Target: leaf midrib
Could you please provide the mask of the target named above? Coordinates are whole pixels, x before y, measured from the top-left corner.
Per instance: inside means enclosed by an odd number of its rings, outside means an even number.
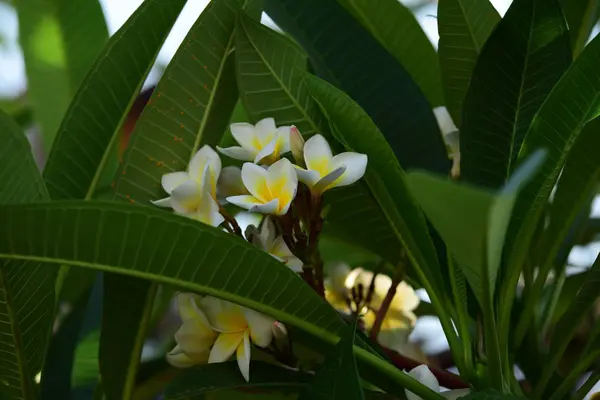
[[[459,7],[466,23],[465,25],[472,41],[475,46],[477,53],[479,53],[481,49],[482,45],[480,45],[476,39],[475,35],[471,28],[471,26],[467,17],[467,13],[463,5],[462,0],[456,0]],[[477,0],[480,1],[488,1],[486,0]]]

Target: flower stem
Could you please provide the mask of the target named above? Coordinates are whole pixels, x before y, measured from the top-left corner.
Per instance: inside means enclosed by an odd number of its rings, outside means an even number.
[[[398,267],[392,279],[391,285],[382,302],[381,305],[377,311],[375,319],[373,326],[371,330],[370,336],[372,340],[376,341],[379,333],[381,329],[382,324],[391,303],[396,293],[398,285],[402,279],[403,273],[403,268]]]
[[[242,235],[241,229],[238,224],[234,217],[233,217],[226,211],[224,207],[220,207],[219,209],[219,213],[224,217],[226,224],[227,222],[226,229],[229,231],[243,238],[243,233]]]

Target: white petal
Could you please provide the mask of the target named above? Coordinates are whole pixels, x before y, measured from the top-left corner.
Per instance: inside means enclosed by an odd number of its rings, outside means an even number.
[[[241,195],[239,196],[232,196],[226,198],[227,202],[237,206],[248,210],[252,210],[255,207],[263,204],[261,201],[250,195]]]
[[[335,187],[336,181],[345,173],[346,169],[346,165],[341,165],[341,166],[332,171],[323,177],[314,185],[313,189],[313,193],[321,193],[331,187]]]
[[[412,311],[416,309],[420,303],[420,299],[411,286],[406,283],[407,282],[402,281],[397,287],[396,293],[393,299],[391,304],[391,308],[395,310],[408,311]]]
[[[284,259],[295,256],[288,247],[282,235],[273,240],[267,251],[271,254],[279,258]]]
[[[208,225],[215,227],[220,225],[224,221],[224,217],[220,213],[218,204],[209,193],[205,192],[202,199],[197,211],[194,216],[194,218]]]
[[[194,359],[205,359],[204,361],[208,360],[208,355],[211,347],[215,341],[217,335],[210,327],[205,326],[203,322],[199,319],[189,319],[183,323],[175,335],[175,340],[182,350],[189,356]]]
[[[440,129],[443,135],[453,132],[458,131],[458,129],[454,123],[446,107],[440,106],[442,107],[437,107],[432,110],[435,116]]]
[[[283,158],[269,167],[266,178],[268,189],[272,197],[279,199],[280,216],[286,213],[290,205],[296,194],[298,183],[298,176],[293,166],[289,160]]]
[[[240,195],[245,194],[249,194],[243,183],[241,177],[241,169],[235,166],[229,166],[222,169],[219,178],[217,185],[217,198],[224,198],[230,196]]]
[[[206,165],[210,168],[210,180],[213,193],[216,186],[216,181],[217,181],[221,171],[221,161],[219,155],[209,145],[205,145],[196,153],[190,162],[189,167],[189,173],[191,177],[200,183],[202,181]]]
[[[277,128],[278,135],[280,140],[280,145],[279,154],[283,154],[289,152],[291,148],[290,144],[291,128],[290,126],[282,126]]]
[[[185,368],[190,367],[196,364],[193,360],[184,353],[179,346],[175,346],[175,347],[171,352],[167,353],[166,358],[169,363],[175,367],[180,368]]]
[[[242,180],[245,186],[252,195],[264,203],[272,199],[271,198],[267,184],[267,171],[258,165],[251,163],[244,163],[241,172]]]
[[[262,222],[260,229],[259,237],[261,244],[261,248],[269,253],[273,245],[276,240],[277,232],[276,228],[275,223],[271,217],[265,217]]]
[[[193,180],[188,180],[174,189],[171,195],[171,205],[176,212],[184,214],[187,214],[196,210],[202,199],[201,189],[198,183]]]
[[[316,171],[322,176],[329,172],[332,155],[331,148],[323,136],[319,134],[316,134],[306,141],[304,148],[304,158],[308,169]]]
[[[190,319],[197,318],[202,320],[206,322],[205,326],[211,327],[203,312],[198,306],[198,302],[200,301],[200,296],[192,293],[179,293],[176,298],[177,308],[180,317],[184,322]]]
[[[241,343],[243,342],[244,338],[244,332],[240,332],[236,333],[220,333],[215,343],[210,352],[208,363],[215,363],[227,361],[236,350]]]
[[[166,193],[171,194],[174,189],[178,186],[182,184],[186,181],[190,179],[190,178],[187,172],[174,172],[165,174],[161,178],[161,184]]]
[[[465,388],[463,389],[459,389],[451,390],[440,393],[443,397],[449,400],[457,400],[461,398],[470,394],[470,389]]]
[[[295,170],[297,174],[299,181],[304,183],[307,187],[312,188],[319,180],[321,178],[319,172],[311,170],[306,170],[299,167],[295,166]]]
[[[364,176],[368,159],[366,155],[357,153],[345,152],[346,153],[341,153],[333,157],[333,165],[346,165],[346,170],[342,176],[330,187],[337,187],[349,185],[355,182]]]
[[[213,329],[220,332],[230,333],[241,332],[247,328],[247,323],[241,307],[237,304],[209,296],[205,296],[200,301],[200,305]]]
[[[272,136],[276,133],[276,127],[275,122],[273,118],[265,118],[257,122],[255,126],[256,133],[260,141],[263,145],[272,140]]]
[[[270,344],[273,337],[272,327],[275,321],[274,319],[253,310],[242,307],[250,332],[250,336],[253,343],[260,347],[266,348]]]
[[[249,373],[250,357],[251,349],[249,335],[247,329],[244,333],[243,341],[237,348],[236,356],[239,369],[242,374],[244,378],[248,383],[249,379]]]
[[[300,259],[294,256],[287,259],[286,262],[287,267],[288,267],[293,271],[297,273],[303,272],[302,271],[303,264]]]
[[[222,148],[217,145],[217,150],[221,153],[231,158],[243,161],[253,161],[255,156],[257,152],[256,151],[252,151],[248,149],[237,146],[230,147],[226,148]]]
[[[241,123],[234,123],[230,125],[231,133],[234,138],[243,148],[257,150],[260,148],[260,143],[255,132],[255,128],[254,125],[247,123],[243,122]]]
[[[154,201],[150,201],[152,204],[157,206],[160,207],[170,208],[171,206],[170,197],[165,198]]]
[[[412,369],[408,374],[415,379],[435,392],[439,392],[439,384],[437,380],[433,374],[426,365],[422,364]],[[409,400],[418,400],[422,398],[407,390],[405,390],[406,395]]]
[[[287,212],[287,208],[282,212],[279,206],[279,199],[275,199],[271,201],[263,204],[257,204],[250,208],[249,211],[263,214],[278,215],[283,215]]]
[[[274,153],[276,149],[278,139],[276,136],[275,138],[266,144],[257,154],[254,159],[254,163],[259,163],[265,159],[270,157],[272,155],[274,156],[271,158],[277,158],[279,154],[274,154]]]

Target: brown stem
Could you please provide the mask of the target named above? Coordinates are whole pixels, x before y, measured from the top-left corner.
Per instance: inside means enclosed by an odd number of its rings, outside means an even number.
[[[381,305],[377,311],[374,323],[370,333],[370,336],[372,340],[376,341],[382,325],[383,321],[391,303],[396,293],[397,287],[401,280],[402,274],[402,268],[398,267],[397,270],[392,279],[391,285],[382,302]]]
[[[227,229],[231,232],[243,238],[243,235],[239,226],[236,220],[232,216],[228,214],[224,207],[220,207],[219,210],[220,214],[224,217],[225,221],[229,226],[228,228],[226,225],[226,229]]]

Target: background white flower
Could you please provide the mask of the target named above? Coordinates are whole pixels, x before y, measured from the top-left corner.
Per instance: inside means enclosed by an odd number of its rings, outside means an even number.
[[[278,236],[274,222],[271,218],[265,217],[259,230],[253,225],[248,226],[246,237],[250,236],[253,244],[271,255],[275,258],[283,263],[295,272],[302,272],[302,261],[295,256],[288,247],[282,235]]]
[[[436,392],[440,392],[440,386],[437,379],[426,365],[419,365],[411,370],[408,374],[415,379],[424,385]],[[446,391],[439,393],[445,398],[451,400],[456,400],[470,393],[470,389],[456,389],[454,390]],[[405,389],[405,393],[408,400],[423,400],[421,397]]]

